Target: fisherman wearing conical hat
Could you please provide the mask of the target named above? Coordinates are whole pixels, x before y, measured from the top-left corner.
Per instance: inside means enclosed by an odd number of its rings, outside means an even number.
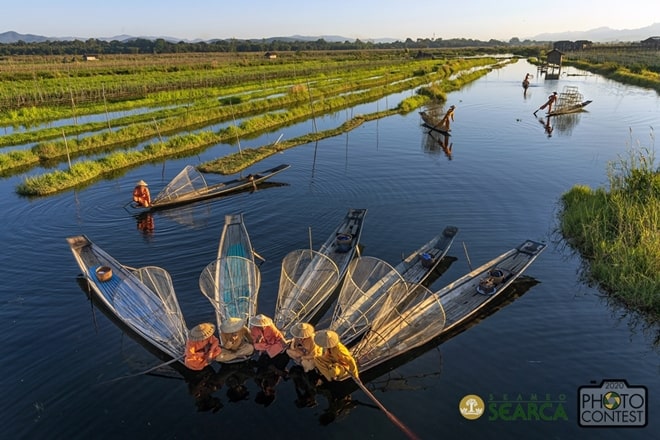
[[[184,363],[189,369],[196,370],[202,370],[212,362],[221,352],[218,338],[214,335],[215,327],[212,323],[201,323],[190,330],[186,345],[185,358]]]
[[[276,328],[271,318],[261,314],[259,314],[249,319],[250,332],[253,342],[254,349],[260,354],[267,353],[270,358],[273,358],[282,353],[283,353],[288,344],[280,330]]]
[[[315,332],[314,328],[311,324],[300,322],[291,327],[290,333],[294,337],[286,351],[290,358],[298,365],[302,366],[304,372],[309,372],[315,368],[314,358],[321,355],[322,349],[314,341],[314,336]]]
[[[253,354],[254,350],[249,330],[245,325],[245,320],[238,317],[230,317],[227,319],[223,320],[220,326],[220,340],[222,351],[219,356],[215,357],[217,362],[229,362],[248,358]]]
[[[133,191],[133,200],[138,206],[143,207],[147,207],[151,206],[151,199],[150,194],[147,183],[143,180],[139,180],[136,184]]]
[[[323,349],[322,354],[314,359],[315,365],[318,370],[327,381],[340,381],[351,377],[358,378],[358,370],[356,362],[346,347],[340,342],[338,334],[331,330],[323,330],[315,333],[314,339],[315,343]]]

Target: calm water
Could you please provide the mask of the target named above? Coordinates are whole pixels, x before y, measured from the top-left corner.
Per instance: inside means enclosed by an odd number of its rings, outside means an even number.
[[[617,84],[598,76],[562,76],[559,81],[544,81],[529,64],[523,61],[492,73],[448,97],[448,103],[457,105],[450,159],[422,129],[417,112],[366,123],[348,134],[288,150],[249,169],[257,172],[284,162],[293,165],[273,180],[286,184],[153,215],[156,231],[147,237],[138,230],[136,219],[123,210],[136,180],[145,179],[155,192],[187,164],[195,164],[235,151],[237,146],[219,145],[197,156],[134,169],[114,180],[100,181],[82,190],[35,200],[20,199],[13,192],[22,175],[0,181],[3,243],[0,329],[4,337],[1,356],[3,438],[192,438],[242,435],[246,438],[297,438],[301,433],[321,438],[405,438],[359,389],[351,394],[357,405],[326,426],[319,421],[329,404],[322,396],[316,408],[297,409],[292,381],[279,383],[275,401],[267,407],[255,403],[258,386],[248,378],[249,399],[236,403],[228,401],[224,387],[214,394],[225,405],[218,413],[199,411],[183,378],[147,375],[107,382],[155,366],[160,362],[92,306],[75,280],[79,271],[64,237],[84,233],[121,262],[131,266],[157,265],[170,271],[189,327],[215,316],[209,301],[198,291],[199,272],[214,259],[225,213],[243,212],[255,248],[263,257],[259,311],[273,315],[281,261],[290,250],[309,246],[310,227],[314,247],[318,247],[351,206],[369,208],[362,237],[365,252],[394,264],[450,224],[461,228],[449,255],[456,259],[431,288],[436,290],[470,270],[464,247],[474,268],[529,238],[550,244],[526,273],[537,284],[518,289],[520,297],[470,329],[420,354],[388,373],[367,380],[378,399],[421,438],[657,438],[660,355],[654,344],[659,330],[612,304],[579,277],[581,262],[554,233],[559,196],[576,184],[606,186],[606,163],[627,155],[631,145],[653,146],[653,128],[659,126],[660,100],[655,92]],[[646,386],[651,399],[649,426],[641,429],[590,429],[578,427],[578,388],[605,379],[626,379],[629,384]],[[466,394],[478,394],[486,403],[519,400],[553,401],[550,416],[561,406],[568,420],[493,420],[490,412],[473,422],[460,416],[459,403]],[[577,85],[586,98],[594,100],[586,112],[554,120],[551,136],[546,135],[545,121],[532,115],[551,92],[567,85]],[[395,105],[409,92],[317,120],[319,130],[338,125],[351,116]],[[260,138],[242,141],[242,147],[251,147],[313,131],[312,120]],[[536,75],[525,97],[520,85],[526,71]],[[226,180],[231,176],[209,176],[209,183]]]

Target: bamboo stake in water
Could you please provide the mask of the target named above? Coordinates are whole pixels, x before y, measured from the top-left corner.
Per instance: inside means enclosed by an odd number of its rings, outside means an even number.
[[[66,149],[68,162],[69,170],[71,169],[71,162],[70,157],[67,140],[66,137],[64,130],[62,128],[62,132]]]
[[[465,242],[462,242],[462,243],[467,260],[470,270],[471,271],[473,270],[469,255],[466,247]]]

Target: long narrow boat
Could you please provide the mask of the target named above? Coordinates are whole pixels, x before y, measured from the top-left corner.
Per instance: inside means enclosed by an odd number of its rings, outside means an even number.
[[[402,307],[390,298],[374,321],[372,327],[360,342],[350,349],[361,371],[365,371],[422,345],[468,322],[497,297],[528,268],[545,248],[546,244],[527,240],[519,246],[508,251],[433,293],[429,292],[420,295]]]
[[[131,269],[121,264],[85,236],[68,236],[67,241],[78,264],[91,289],[91,293],[105,308],[110,313],[145,341],[164,354],[183,363],[183,358],[188,330],[175,293],[170,275],[162,268],[150,266],[138,269]]]
[[[430,114],[424,111],[419,112],[422,119],[423,123],[422,125],[429,129],[440,133],[447,136],[451,136],[450,132],[439,125],[439,122],[433,118]]]
[[[194,166],[188,165],[164,188],[153,198],[149,207],[142,207],[133,202],[127,204],[135,211],[151,211],[168,208],[220,196],[250,188],[256,188],[261,183],[290,167],[290,164],[282,164],[258,173],[251,174],[208,186],[202,174]]]
[[[311,322],[325,305],[343,278],[350,262],[356,254],[367,209],[349,209],[345,217],[320,248],[318,252],[310,249],[303,249],[292,251],[283,258],[274,322],[279,329],[286,333],[292,325],[298,322]]]
[[[208,265],[202,272],[199,279],[200,289],[213,305],[216,312],[218,328],[220,328],[221,323],[231,317],[237,317],[243,319],[247,323],[248,319],[256,314],[258,294],[260,285],[260,272],[254,258],[255,254],[243,218],[243,214],[225,215],[225,220],[218,248],[217,259]]]
[[[592,102],[591,100],[584,100],[583,95],[578,90],[577,86],[565,86],[562,92],[559,94],[556,105],[552,111],[548,112],[548,116],[556,116],[578,112],[583,110],[586,106]]]
[[[413,291],[426,280],[449,250],[458,231],[455,226],[446,226],[443,231],[399,263],[394,269],[386,263],[372,257],[359,257],[351,262],[334,310],[330,328],[339,334],[341,342],[347,345],[355,341],[370,328],[384,303],[388,298],[396,304],[400,304]]]

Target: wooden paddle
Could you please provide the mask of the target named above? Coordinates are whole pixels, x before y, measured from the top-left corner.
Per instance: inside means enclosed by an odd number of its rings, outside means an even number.
[[[361,390],[383,411],[390,421],[392,421],[409,439],[414,440],[419,440],[419,437],[401,422],[396,416],[386,409],[361,381],[358,377],[353,375],[349,373],[352,378]]]

